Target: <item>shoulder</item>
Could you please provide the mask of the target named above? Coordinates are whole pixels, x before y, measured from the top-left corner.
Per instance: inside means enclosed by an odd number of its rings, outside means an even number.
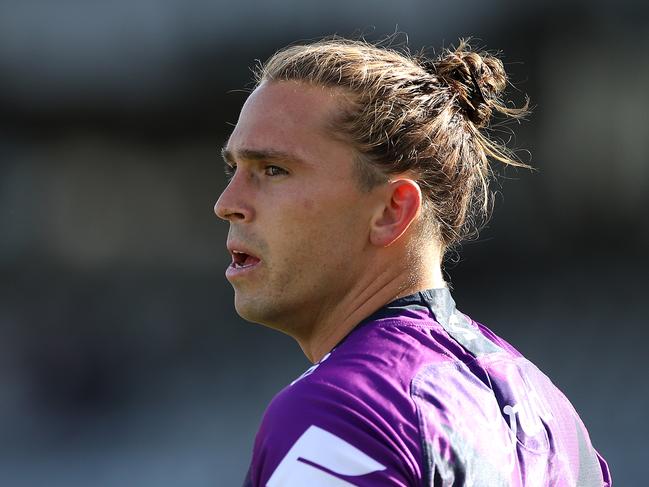
[[[283,479],[281,485],[335,485],[325,481],[318,483],[315,479],[327,475],[342,481],[341,485],[419,485],[421,481],[421,445],[416,405],[410,396],[409,388],[416,360],[406,356],[413,347],[408,334],[392,329],[383,332],[379,327],[373,327],[371,331],[358,331],[318,364],[312,367],[275,397],[266,411],[256,439],[251,470],[254,485],[274,485],[274,480]],[[361,340],[364,346],[356,347],[356,340]]]

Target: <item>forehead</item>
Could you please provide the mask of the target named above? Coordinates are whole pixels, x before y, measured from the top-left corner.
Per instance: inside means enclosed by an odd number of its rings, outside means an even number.
[[[292,81],[264,82],[248,97],[243,107],[236,126],[227,144],[227,149],[234,153],[245,150],[260,151],[272,151],[292,153],[307,159],[320,156],[324,152],[331,152],[335,145],[343,145],[332,137],[330,127],[341,109],[341,98],[335,90]]]

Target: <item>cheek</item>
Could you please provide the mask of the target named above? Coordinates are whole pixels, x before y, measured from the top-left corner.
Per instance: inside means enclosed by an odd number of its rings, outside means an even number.
[[[314,200],[309,198],[305,198],[301,203],[303,207],[306,212],[313,212],[315,204]]]
[[[335,239],[331,235],[336,233],[337,216],[323,208],[321,203],[316,201],[312,198],[296,198],[293,202],[292,207],[282,212],[278,212],[276,222],[272,229],[274,245],[274,255],[282,269],[286,269],[287,264],[295,274],[303,270],[305,265],[312,269],[312,273],[318,270],[312,268],[323,260],[328,248],[335,244]]]
[[[345,193],[340,194],[309,191],[305,187],[299,192],[286,192],[276,205],[266,205],[268,222],[278,257],[302,259],[312,257],[318,259],[323,252],[336,253],[337,250],[347,248],[351,245],[356,246],[363,237],[364,220],[357,210],[362,203]]]

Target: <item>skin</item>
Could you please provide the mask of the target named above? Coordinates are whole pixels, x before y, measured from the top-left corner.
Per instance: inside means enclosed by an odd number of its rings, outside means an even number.
[[[354,150],[350,144],[332,137],[327,128],[344,102],[342,93],[333,89],[283,81],[262,83],[245,102],[236,126],[224,149],[225,162],[232,167],[232,178],[216,203],[214,210],[217,216],[229,222],[228,248],[241,250],[256,257],[260,262],[243,272],[228,270],[226,276],[235,290],[235,309],[244,319],[277,329],[295,338],[310,361],[317,362],[354,328],[357,323],[395,298],[424,289],[446,286],[440,270],[441,252],[436,242],[420,243],[415,222],[421,217],[421,191],[416,182],[404,175],[368,191],[361,190],[354,167]]]

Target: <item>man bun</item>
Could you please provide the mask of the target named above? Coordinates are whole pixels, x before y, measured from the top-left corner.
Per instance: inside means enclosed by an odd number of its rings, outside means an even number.
[[[488,125],[494,110],[512,116],[517,115],[506,108],[499,99],[500,95],[505,89],[507,85],[507,77],[502,61],[496,57],[486,52],[477,53],[471,50],[467,41],[461,40],[459,46],[453,50],[447,50],[433,62],[425,62],[423,67],[431,74],[438,78],[438,81],[448,86],[454,94],[459,108],[462,112],[478,129]]]

